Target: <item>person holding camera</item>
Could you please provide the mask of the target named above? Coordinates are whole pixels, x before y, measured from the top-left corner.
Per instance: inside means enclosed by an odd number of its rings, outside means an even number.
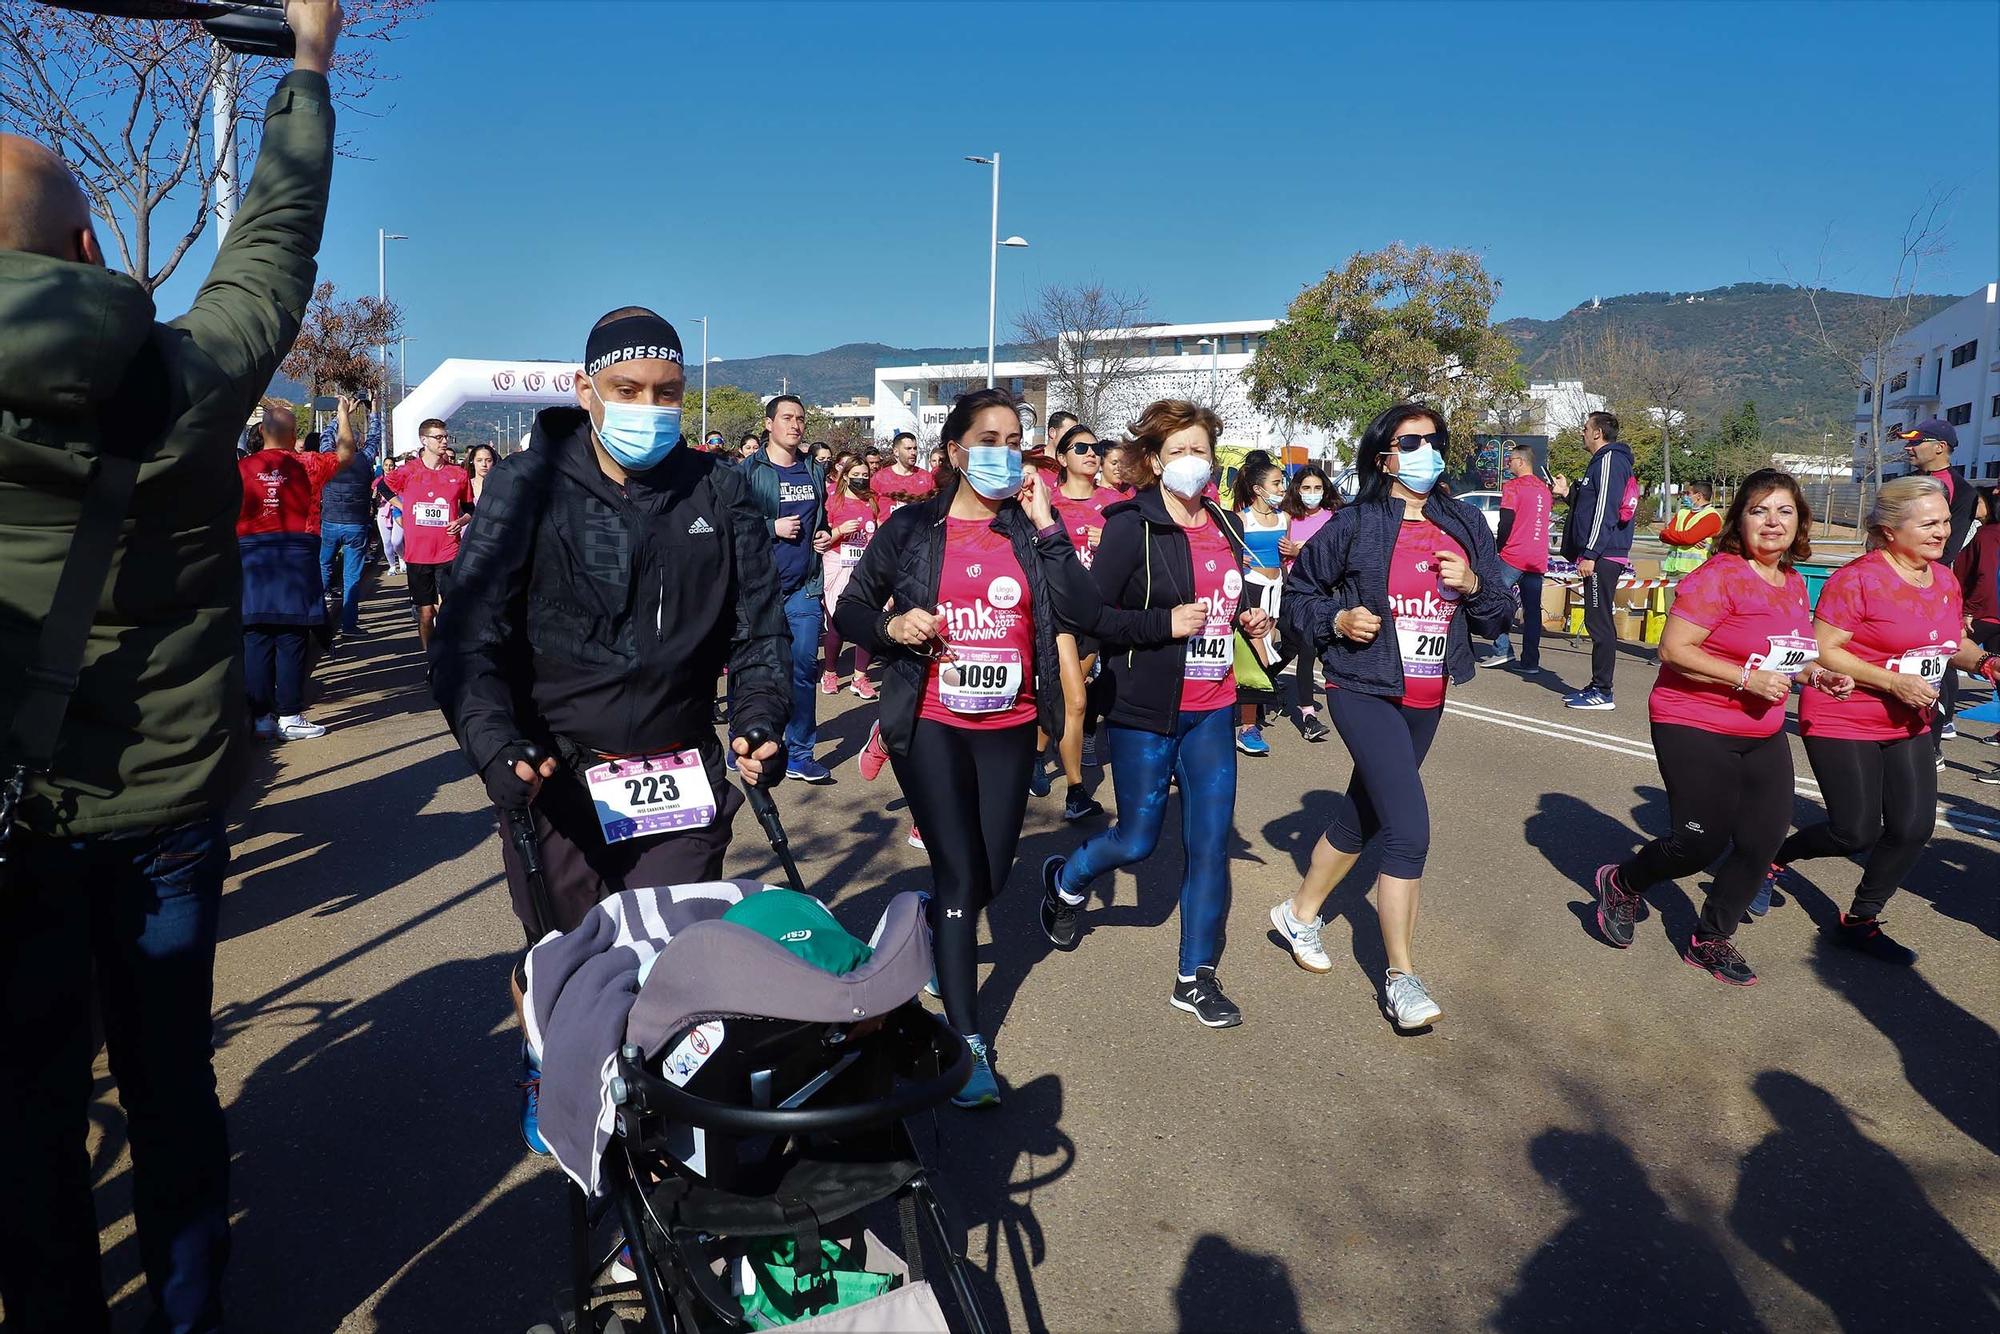
[[[55,153],[18,135],[0,134],[0,515],[0,953],[0,1040],[9,1080],[0,1115],[0,1298],[10,1331],[88,1334],[109,1328],[86,1148],[96,1010],[128,1126],[137,1246],[153,1308],[147,1327],[208,1332],[222,1328],[222,1280],[229,1247],[229,1151],[212,1068],[212,970],[227,850],[225,815],[244,719],[236,446],[246,420],[296,336],[313,288],[332,171],[334,111],[326,76],[343,17],[337,0],[290,0],[297,59],[268,102],[251,186],[191,310],[160,324],[150,295],[133,277],[109,271],[81,188]]]
[[[340,461],[320,491],[320,567],[322,584],[331,599],[338,578],[339,595],[337,624],[341,635],[353,635],[358,629],[360,586],[373,519],[372,499],[382,437],[382,414],[374,411],[366,394],[339,399],[335,452]],[[364,439],[356,445],[354,415],[358,413],[365,418]]]

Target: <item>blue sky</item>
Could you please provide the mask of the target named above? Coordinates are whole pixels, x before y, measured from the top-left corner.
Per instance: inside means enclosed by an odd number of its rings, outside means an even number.
[[[1993,4],[1446,4],[776,5],[577,0],[439,0],[382,57],[399,77],[346,122],[361,157],[340,162],[321,271],[346,290],[373,291],[377,226],[412,235],[389,249],[390,290],[407,311],[413,379],[447,356],[577,356],[588,324],[616,304],[650,303],[698,340],[697,314],[712,317],[712,353],[727,358],[877,341],[908,347],[984,342],[989,176],[962,155],[1003,151],[1002,232],[1026,235],[1030,249],[1001,253],[1000,328],[1039,285],[1094,279],[1149,295],[1153,319],[1274,318],[1297,291],[1354,252],[1398,239],[1477,248],[1505,287],[1496,315],[1552,317],[1597,293],[1700,288],[1813,270],[1829,230],[1836,286],[1882,291],[1908,208],[1933,183],[1959,188],[1948,255],[1927,289],[1965,292],[1995,277],[2000,234],[2000,7]],[[195,254],[161,296],[162,309],[180,310],[205,264]]]

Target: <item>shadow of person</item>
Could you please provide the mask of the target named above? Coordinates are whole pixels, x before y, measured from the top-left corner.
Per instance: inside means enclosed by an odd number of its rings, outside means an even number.
[[[1298,1296],[1285,1263],[1274,1256],[1243,1250],[1218,1234],[1208,1233],[1198,1237],[1188,1255],[1174,1293],[1179,1334],[1249,1334],[1305,1334]]]
[[[1826,1306],[1844,1330],[1959,1331],[2000,1328],[2000,1272],[1932,1206],[1908,1168],[1889,1151],[1861,1133],[1842,1104],[1829,1092],[1787,1071],[1766,1070],[1751,1085],[1776,1122],[1776,1129],[1741,1159],[1737,1193],[1727,1221],[1746,1246]]]
[[[1488,1318],[1487,1325],[1505,1334],[1553,1331],[1750,1331],[1764,1328],[1725,1259],[1703,1229],[1673,1217],[1629,1149],[1613,1134],[1551,1127],[1529,1143],[1529,1159],[1542,1178],[1564,1195],[1574,1214],[1521,1268],[1513,1287]]]
[[[1822,983],[1842,997],[1896,1046],[1909,1086],[1958,1129],[1993,1153],[2000,1154],[2000,1034],[1937,990],[1919,969],[1889,966],[1837,946],[1823,934],[1815,940],[1811,964]]]
[[[1597,936],[1594,879],[1598,866],[1626,861],[1646,840],[1666,832],[1670,818],[1663,789],[1647,786],[1636,791],[1640,803],[1631,816],[1640,833],[1627,823],[1566,792],[1544,792],[1523,827],[1525,841],[1539,852],[1573,893],[1567,908],[1590,935]],[[1645,902],[1659,905],[1663,923],[1671,939],[1684,940],[1692,931],[1696,915],[1688,896],[1675,886],[1649,886]]]

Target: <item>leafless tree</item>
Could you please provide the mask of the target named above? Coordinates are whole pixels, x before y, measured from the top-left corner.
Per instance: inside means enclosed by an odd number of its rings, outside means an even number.
[[[1049,410],[1069,409],[1097,430],[1113,430],[1119,425],[1103,420],[1107,409],[1116,409],[1141,372],[1139,363],[1146,357],[1145,340],[1132,332],[1147,308],[1144,295],[1117,292],[1095,282],[1075,287],[1047,286],[1014,322],[1018,340],[1049,378]]]
[[[280,367],[283,375],[304,385],[313,398],[328,389],[344,393],[372,389],[382,399],[388,387],[385,367],[371,356],[374,349],[395,343],[402,331],[401,314],[394,302],[384,302],[369,294],[341,301],[332,282],[322,280],[315,289],[297,339]]]
[[[1644,348],[1634,369],[1639,387],[1644,393],[1649,408],[1658,414],[1661,428],[1661,455],[1663,495],[1670,499],[1672,494],[1672,437],[1676,425],[1692,429],[1692,405],[1711,386],[1714,376],[1714,360],[1708,354],[1691,348]]]

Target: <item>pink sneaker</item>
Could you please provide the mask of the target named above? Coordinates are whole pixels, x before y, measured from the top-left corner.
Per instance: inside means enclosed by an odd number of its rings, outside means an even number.
[[[853,694],[864,701],[873,701],[877,699],[877,689],[869,678],[863,674],[856,672],[850,687]]]
[[[858,761],[859,770],[864,781],[874,781],[889,758],[881,738],[879,721],[871,727],[870,735],[861,752]]]
[[[908,836],[908,845],[919,851],[926,851],[926,845],[917,827],[913,823]]]
[[[819,689],[821,694],[830,696],[838,693],[839,688],[837,673],[830,671],[822,673]]]

